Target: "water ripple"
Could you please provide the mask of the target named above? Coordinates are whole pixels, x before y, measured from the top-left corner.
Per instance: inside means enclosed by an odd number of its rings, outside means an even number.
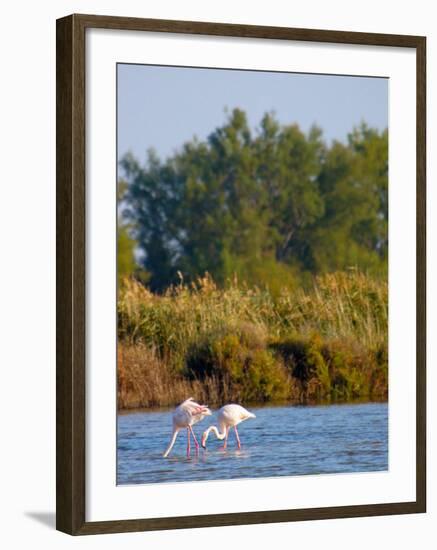
[[[171,434],[171,411],[138,412],[118,415],[117,484],[161,483],[166,482],[226,479],[374,471],[388,470],[388,408],[386,403],[368,403],[363,404],[320,406],[316,407],[275,407],[251,408],[258,417],[243,423],[239,429],[243,449],[238,450],[232,433],[226,451],[221,448],[222,442],[210,438],[207,451],[201,450],[197,455],[193,444],[190,458],[186,457],[186,434],[180,435],[169,458],[163,460],[162,453],[168,444]],[[206,419],[194,429],[198,437],[208,424]]]

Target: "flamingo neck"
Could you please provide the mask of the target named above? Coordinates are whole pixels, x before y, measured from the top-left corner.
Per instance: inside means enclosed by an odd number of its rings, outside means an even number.
[[[222,440],[226,437],[226,428],[224,424],[220,426],[221,432],[219,431],[217,427],[213,425],[208,428],[205,433],[203,438],[205,443],[208,438],[211,431],[212,432],[216,435],[217,439]]]

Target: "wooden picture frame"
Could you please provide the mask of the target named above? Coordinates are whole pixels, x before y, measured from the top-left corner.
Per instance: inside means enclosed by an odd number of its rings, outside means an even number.
[[[426,512],[426,376],[425,363],[426,233],[426,41],[425,37],[274,27],[84,15],[71,15],[57,21],[57,166],[56,170],[57,186],[57,400],[56,423],[57,445],[57,530],[74,535],[280,522]],[[416,193],[417,199],[417,319],[416,340],[417,344],[416,379],[416,499],[409,502],[206,515],[90,522],[86,522],[85,445],[86,415],[85,383],[86,253],[85,210],[86,206],[85,169],[86,160],[85,135],[85,31],[90,28],[253,38],[408,48],[416,51],[417,121]]]

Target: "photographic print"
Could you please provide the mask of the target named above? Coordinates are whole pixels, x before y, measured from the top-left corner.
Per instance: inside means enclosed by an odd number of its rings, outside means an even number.
[[[148,65],[118,63],[117,68],[117,324],[117,484],[121,485],[387,471],[388,459],[388,78]]]
[[[418,513],[426,511],[426,37],[75,14],[57,20],[57,163],[57,339],[56,414],[57,530],[76,535]]]

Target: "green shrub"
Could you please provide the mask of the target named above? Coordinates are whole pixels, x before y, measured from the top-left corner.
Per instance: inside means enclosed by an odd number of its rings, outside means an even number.
[[[380,349],[375,352],[367,349],[356,340],[323,338],[319,334],[308,337],[297,336],[273,342],[270,348],[282,357],[292,376],[297,380],[299,389],[298,399],[302,402],[325,400],[349,400],[359,398],[387,398],[388,378],[387,358]]]
[[[259,339],[248,340],[247,335],[229,334],[221,338],[213,341],[207,340],[200,346],[193,346],[189,351],[186,367],[186,375],[189,379],[203,381],[209,377],[216,377],[229,387],[228,392],[235,400],[250,401],[286,400],[290,395],[288,375],[284,366],[270,351],[262,347]]]

